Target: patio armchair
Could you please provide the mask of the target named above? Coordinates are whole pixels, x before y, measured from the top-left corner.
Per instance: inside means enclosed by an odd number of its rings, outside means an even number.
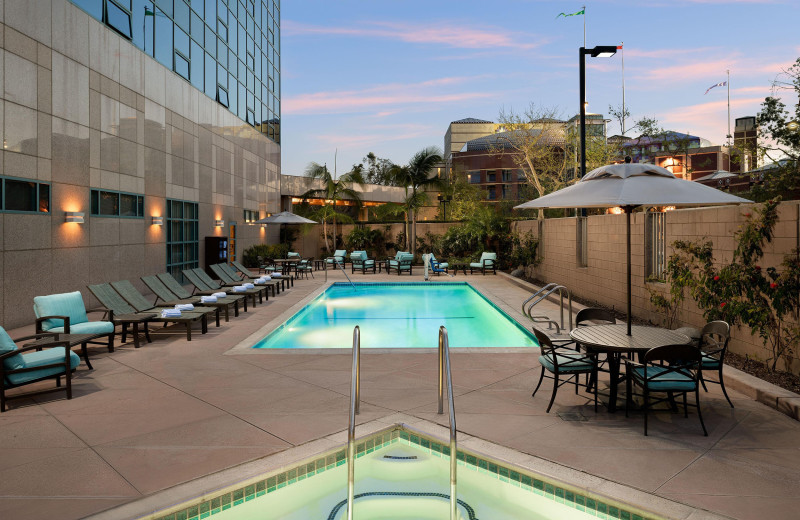
[[[394,257],[387,260],[386,265],[386,270],[388,275],[393,270],[397,271],[398,276],[403,272],[408,272],[408,274],[412,275],[414,255],[408,252],[398,251]]]
[[[353,251],[350,256],[351,262],[351,273],[354,273],[356,269],[361,269],[362,274],[366,274],[367,270],[371,270],[375,274],[377,267],[374,259],[369,259],[366,251]]]
[[[478,262],[471,262],[469,265],[471,274],[476,270],[480,270],[484,276],[486,274],[487,270],[491,270],[496,275],[497,254],[493,252],[482,252],[481,256]]]
[[[193,296],[209,296],[219,292],[210,289],[206,290],[195,290],[194,294],[185,289],[177,279],[167,272],[156,275],[159,280],[174,294],[179,298],[189,298]],[[246,296],[240,296],[228,294],[223,298],[218,298],[217,303],[225,303],[229,305],[233,305],[234,311],[234,316],[238,318],[238,305],[241,300],[244,305],[244,311],[247,311]]]
[[[335,269],[339,265],[345,266],[346,256],[346,250],[335,250],[334,254],[330,257],[325,259],[325,266],[333,266]]]
[[[588,307],[579,311],[576,316],[575,323],[577,327],[582,327],[596,325],[616,324],[616,319],[613,313],[609,309]],[[598,354],[597,364],[598,362],[598,372],[609,372],[605,367],[607,360],[600,360]],[[587,390],[597,382],[590,379],[587,383]],[[576,350],[582,350],[586,351],[586,348],[581,346],[580,344],[576,344]]]
[[[312,278],[314,277],[313,272],[313,260],[309,259],[303,259],[294,265],[295,277],[299,279],[303,274],[307,279],[310,273]]]
[[[719,384],[726,399],[731,407],[734,407],[726,391],[723,376],[723,370],[724,360],[730,339],[730,326],[727,322],[721,321],[713,321],[706,324],[702,329],[699,344],[699,348],[701,352],[701,362],[699,366],[699,380],[705,391],[708,391],[705,382]],[[713,371],[717,372],[717,380],[706,379],[703,373]]]
[[[212,302],[204,301],[201,295],[194,296],[190,295],[185,298],[181,298],[176,295],[155,275],[140,277],[143,282],[153,293],[156,297],[155,304],[160,300],[166,305],[191,304],[195,306],[216,308],[225,313],[225,321],[229,322],[229,306],[234,306],[235,316],[238,316],[238,301],[226,298]]]
[[[545,333],[533,327],[534,332],[541,350],[541,354],[538,359],[542,369],[538,383],[532,394],[532,398],[536,394],[544,378],[547,377],[554,380],[552,395],[546,411],[548,414],[555,399],[558,388],[574,379],[575,390],[577,394],[579,383],[579,374],[590,374],[593,380],[596,380],[597,370],[597,359],[595,355],[588,353],[582,353],[563,346],[556,346]],[[597,410],[597,385],[594,385],[594,403],[595,413]]]
[[[105,345],[110,353],[114,351],[115,324],[110,320],[98,321],[89,321],[85,305],[80,291],[73,292],[34,297],[35,329],[36,334],[45,332],[72,334],[87,334],[96,336],[85,343]],[[87,353],[84,347],[83,354],[88,367],[92,369]],[[105,342],[93,341],[102,338],[107,338]],[[101,309],[107,317],[107,313]]]
[[[4,412],[6,408],[6,403],[9,399],[26,398],[30,396],[62,390],[66,391],[67,399],[72,399],[72,391],[71,380],[72,374],[80,364],[80,358],[68,346],[69,342],[58,342],[58,333],[39,333],[14,340],[7,333],[4,328],[0,327],[0,412]],[[56,387],[43,389],[7,397],[6,390],[45,380],[56,379]],[[17,342],[43,338],[52,338],[52,342],[45,344],[37,343],[36,345],[17,347]],[[65,387],[61,386],[61,377],[65,377]]]
[[[630,403],[633,397],[633,386],[640,386],[643,392],[644,430],[644,435],[647,436],[648,423],[648,412],[652,405],[666,401],[673,403],[673,395],[678,394],[683,396],[684,417],[688,417],[688,406],[696,406],[704,436],[708,435],[703,420],[700,408],[699,395],[699,373],[698,366],[701,361],[701,351],[695,346],[683,344],[677,344],[656,347],[649,350],[644,354],[643,363],[638,363],[631,360],[626,360],[627,386],[625,411],[627,417]],[[652,392],[666,393],[667,397],[651,401],[650,396]],[[695,405],[687,405],[687,395],[690,391],[695,393]]]

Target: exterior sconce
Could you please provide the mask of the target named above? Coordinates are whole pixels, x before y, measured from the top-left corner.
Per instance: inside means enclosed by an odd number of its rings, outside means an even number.
[[[163,226],[164,222],[164,220],[163,216],[152,216],[152,225]]]
[[[214,224],[216,228],[217,227],[223,227],[224,225],[224,220],[222,219],[216,219]]]
[[[65,212],[65,222],[70,223],[84,224],[84,212]]]

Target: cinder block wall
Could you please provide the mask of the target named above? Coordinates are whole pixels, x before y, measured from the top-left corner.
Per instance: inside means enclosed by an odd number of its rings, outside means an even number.
[[[624,312],[626,303],[626,274],[625,215],[604,215],[588,217],[588,267],[578,267],[576,252],[576,218],[546,219],[543,228],[543,260],[535,269],[529,269],[529,273],[541,280],[563,284],[575,295]],[[667,257],[675,251],[670,245],[677,239],[691,240],[706,239],[713,242],[715,261],[720,264],[731,261],[735,247],[735,234],[755,205],[743,205],[714,208],[680,209],[666,213]],[[664,284],[645,282],[645,247],[644,240],[645,216],[642,212],[631,215],[632,308],[633,316],[661,324],[661,318],[650,303],[647,288],[668,290]],[[781,203],[773,241],[766,246],[762,267],[779,266],[784,256],[800,245],[798,235],[800,208],[797,200]],[[764,360],[770,355],[759,336],[752,335],[747,327],[733,328],[730,351]],[[700,327],[705,323],[702,313],[688,296],[679,314],[680,325]],[[521,232],[531,231],[538,236],[538,222],[534,220],[513,223],[514,228]],[[800,362],[795,361],[791,368],[795,373],[800,372]]]

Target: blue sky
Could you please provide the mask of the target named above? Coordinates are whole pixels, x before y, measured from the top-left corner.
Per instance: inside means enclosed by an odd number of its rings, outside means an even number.
[[[345,172],[369,152],[401,164],[422,147],[441,146],[449,122],[470,116],[495,121],[501,109],[523,111],[530,103],[555,110],[566,119],[579,111],[578,49],[583,43],[583,17],[556,18],[560,12],[578,12],[585,2],[518,0],[493,1],[395,0],[286,0],[282,1],[282,173],[300,175],[310,161],[332,165],[338,147],[338,172]],[[709,86],[726,80],[726,68],[731,70],[731,119],[755,114],[777,74],[800,57],[800,39],[797,29],[800,12],[799,0],[657,0],[645,1],[597,0],[586,2],[586,46],[624,44],[626,105],[633,120],[645,116],[657,118],[666,129],[695,134],[721,144],[727,132],[727,90],[720,86],[703,95]],[[587,59],[587,97],[590,112],[608,113],[608,106],[622,104],[621,57]],[[619,133],[618,124],[610,123],[609,133]]]

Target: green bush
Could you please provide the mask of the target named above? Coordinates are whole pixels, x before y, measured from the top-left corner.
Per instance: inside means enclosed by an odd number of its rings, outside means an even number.
[[[355,227],[347,236],[345,240],[348,249],[353,250],[362,250],[367,251],[370,258],[385,256],[386,250],[385,237],[383,232],[378,229],[374,229],[366,227]]]
[[[539,243],[538,238],[530,231],[521,235],[518,233],[512,233],[510,236],[511,248],[508,258],[508,263],[509,267],[514,268],[521,266],[537,265],[538,261],[537,256],[537,251]]]
[[[242,260],[246,267],[251,268],[255,268],[259,267],[258,257],[267,258],[285,258],[289,250],[289,245],[285,244],[275,244],[271,245],[263,244],[257,244],[244,250],[242,254]]]

